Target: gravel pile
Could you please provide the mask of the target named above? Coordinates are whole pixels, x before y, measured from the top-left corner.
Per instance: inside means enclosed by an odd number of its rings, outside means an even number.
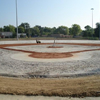
[[[13,59],[12,60],[11,55],[19,52],[15,51],[12,51],[0,49],[0,74],[4,76],[8,76],[21,77],[53,77],[66,76],[70,77],[68,76],[80,76],[84,75],[99,74],[100,72],[100,51],[91,51],[91,57],[92,58],[81,60],[60,62],[44,62],[28,61],[22,61]],[[86,52],[87,54],[90,53],[90,52]]]

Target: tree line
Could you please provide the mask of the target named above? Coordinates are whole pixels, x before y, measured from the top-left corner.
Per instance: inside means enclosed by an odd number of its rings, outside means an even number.
[[[96,28],[93,29],[91,26],[87,25],[83,28],[85,28],[85,30],[82,30],[80,26],[81,25],[75,24],[73,24],[72,27],[68,28],[67,26],[59,26],[58,28],[54,27],[53,28],[47,27],[43,27],[39,25],[33,26],[35,27],[30,27],[29,23],[21,23],[18,27],[18,33],[26,33],[27,35],[27,37],[31,37],[46,36],[51,36],[53,34],[57,34],[72,35],[73,37],[77,36],[88,37],[98,37],[99,39],[99,31],[100,23],[96,23]],[[7,25],[9,26],[5,26],[2,28],[1,26],[0,31],[1,32],[12,32],[13,34],[13,38],[17,37],[16,36],[16,30],[17,30],[15,26],[11,25]]]

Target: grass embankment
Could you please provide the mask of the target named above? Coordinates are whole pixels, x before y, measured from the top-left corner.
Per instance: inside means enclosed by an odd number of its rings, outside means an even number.
[[[25,95],[36,95],[53,96],[68,96],[77,97],[94,96],[100,96],[99,92],[100,90],[100,76],[88,76],[88,77],[72,78],[63,78],[47,79],[43,79],[39,78],[35,79],[18,79],[10,78],[0,77],[0,93],[3,94],[8,94]]]

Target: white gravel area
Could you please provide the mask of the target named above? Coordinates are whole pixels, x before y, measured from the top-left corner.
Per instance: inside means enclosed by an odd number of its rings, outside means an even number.
[[[100,44],[100,40],[55,40],[56,43],[89,43]],[[0,44],[12,44],[25,43],[36,43],[36,40],[18,40],[16,41],[0,41]],[[54,40],[40,40],[42,44],[43,43],[54,43]]]
[[[57,97],[51,96],[53,97],[41,96],[25,96],[11,95],[0,95],[0,99],[3,100],[100,100],[100,97],[90,97],[80,98],[76,98],[62,97]]]
[[[57,76],[62,75],[67,75],[82,74],[100,73],[100,51],[92,51],[92,55],[91,58],[87,59],[79,60],[67,61],[61,62],[57,61],[59,62],[46,62],[30,61],[25,61],[13,59],[11,57],[12,54],[18,53],[17,51],[1,50],[0,48],[0,74],[3,75],[7,74],[12,75],[23,75],[23,77],[25,77],[29,75],[26,73],[32,73],[32,75],[59,75]]]
[[[91,52],[87,52],[77,53],[73,53],[73,56],[72,57],[64,58],[59,58],[53,59],[55,58],[49,59],[35,58],[29,57],[30,53],[24,53],[20,52],[20,53],[13,54],[12,53],[11,58],[18,60],[27,61],[40,62],[60,62],[60,63],[68,61],[80,60],[87,59],[91,58]]]
[[[24,77],[28,77],[36,75],[34,76],[36,76],[40,75],[39,76],[43,75],[41,76],[72,76],[79,75],[77,76],[92,74],[100,74],[100,50],[96,51],[92,51],[86,52],[84,54],[85,56],[83,57],[87,59],[85,59],[68,60],[62,61],[62,62],[58,60],[59,61],[53,62],[47,62],[49,61],[41,62],[40,60],[40,62],[36,60],[30,61],[24,61],[23,59],[23,61],[19,59],[16,59],[12,58],[12,55],[18,54],[22,52],[14,51],[0,49],[0,74],[3,75],[7,75],[11,76],[9,75]],[[67,53],[70,49],[71,51],[75,50],[76,48],[76,52],[77,50],[92,49],[90,48],[95,49],[100,47],[82,46],[74,46],[75,48],[74,48],[71,50],[71,45],[70,47],[69,45],[68,49],[66,49]],[[29,48],[31,49],[34,47],[27,47],[27,48],[24,46],[23,48],[26,49],[24,48],[28,49],[29,51]],[[41,53],[41,45],[40,48],[38,52],[40,51]],[[22,47],[18,47],[16,48],[20,48],[22,49]],[[61,50],[65,52],[65,48],[64,50]],[[35,47],[36,51],[38,50]],[[21,54],[20,57],[21,59]],[[58,51],[59,53],[59,50]],[[30,75],[29,74],[30,72]]]

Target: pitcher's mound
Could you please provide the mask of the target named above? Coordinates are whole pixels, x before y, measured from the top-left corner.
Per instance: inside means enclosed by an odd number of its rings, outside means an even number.
[[[63,46],[48,46],[48,48],[63,48]]]
[[[36,52],[31,54],[28,56],[35,58],[42,58],[46,59],[53,58],[53,59],[58,58],[63,58],[70,57],[74,56],[70,53],[42,53]]]

